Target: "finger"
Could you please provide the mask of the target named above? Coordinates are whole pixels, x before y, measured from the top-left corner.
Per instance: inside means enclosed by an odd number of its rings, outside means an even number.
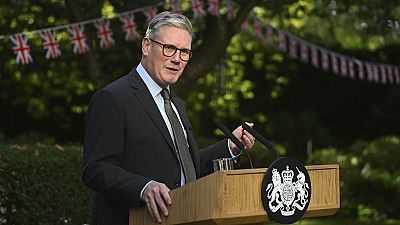
[[[162,191],[160,193],[162,197],[164,200],[164,201],[168,206],[172,204],[172,200],[169,194],[170,190],[166,185],[164,189],[162,189]]]
[[[249,122],[245,122],[248,126],[253,127],[254,125],[254,123]]]
[[[148,204],[150,205],[151,215],[152,213],[153,217],[157,223],[161,223],[162,222],[161,217],[159,212],[158,207],[154,198],[153,199],[152,198]]]
[[[243,141],[245,146],[247,147],[245,148],[251,148],[253,145],[255,140],[253,136],[252,136],[246,131],[244,131],[244,135],[242,137],[242,141]]]
[[[164,201],[163,196],[162,198],[160,192],[156,192],[158,193],[155,193],[155,201],[158,207],[159,211],[160,214],[161,212],[163,216],[168,216],[168,210],[165,202]]]

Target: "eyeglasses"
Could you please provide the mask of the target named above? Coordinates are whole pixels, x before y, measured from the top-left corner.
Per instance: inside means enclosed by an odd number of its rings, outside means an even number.
[[[188,49],[181,49],[176,47],[176,46],[169,44],[163,44],[150,38],[146,38],[149,39],[151,41],[156,43],[162,47],[162,52],[164,56],[168,57],[172,57],[179,49],[180,53],[179,55],[181,60],[186,62],[190,59],[192,55],[192,51]]]

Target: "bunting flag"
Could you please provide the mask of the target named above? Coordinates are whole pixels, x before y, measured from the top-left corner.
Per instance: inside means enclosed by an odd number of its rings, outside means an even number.
[[[297,39],[296,41],[293,37],[289,37],[289,55],[293,58],[297,58]]]
[[[14,44],[13,50],[16,55],[16,60],[17,64],[26,64],[33,63],[33,60],[30,53],[30,46],[28,45],[28,41],[27,37],[23,34],[18,34],[9,37]]]
[[[227,9],[226,16],[228,20],[228,21],[232,21],[234,18],[234,6],[232,1],[231,0],[227,0],[225,1],[226,3],[226,7]]]
[[[316,47],[312,46],[311,49],[311,57],[312,65],[317,68],[319,68],[318,52],[318,49]]]
[[[394,80],[393,73],[391,67],[387,66],[387,71],[388,79],[390,84],[394,84]]]
[[[266,26],[266,42],[269,46],[273,46],[273,34],[274,36],[273,28],[270,26]]]
[[[181,0],[169,0],[169,4],[172,10],[172,12],[178,13],[182,13],[183,12],[181,6]]]
[[[393,72],[395,76],[396,80],[396,84],[399,85],[400,85],[400,77],[399,68],[393,68]]]
[[[241,29],[243,32],[247,32],[248,30],[248,26],[249,28],[248,24],[248,20],[246,18],[241,24]]]
[[[367,75],[367,79],[370,83],[371,82],[375,79],[374,78],[372,66],[370,63],[366,63],[365,65],[366,67]]]
[[[354,79],[365,80],[369,82],[386,85],[400,85],[399,66],[380,63],[375,63],[367,62],[331,51],[302,39],[283,30],[273,28],[271,25],[262,23],[257,17],[251,16],[253,28],[252,34],[263,42],[269,47],[274,47],[275,41],[279,51],[284,53],[288,52],[291,57],[305,64],[311,63],[315,68],[320,69]],[[112,18],[98,18],[60,26],[9,35],[0,35],[0,39],[9,38],[12,43],[12,49],[16,56],[16,64],[29,64],[34,62],[31,53],[31,48],[28,42],[28,32],[30,37],[34,34],[40,35],[42,42],[42,47],[45,52],[45,56],[47,60],[55,59],[61,57],[61,44],[56,37],[56,33],[62,29],[68,32],[72,49],[75,54],[83,54],[90,51],[87,38],[84,33],[84,29],[87,24],[93,24],[95,28],[99,47],[105,49],[110,48],[116,44],[114,37],[114,32],[111,28],[111,20],[117,18],[121,21],[121,28],[124,33],[124,37],[125,41],[133,41],[139,38],[138,26],[135,22],[135,13],[143,13],[147,22],[154,18],[158,8],[164,4],[161,2],[121,13],[116,13]],[[201,19],[208,14],[214,16],[219,16],[220,2],[217,0],[207,0],[207,8],[205,9],[203,0],[191,0],[189,10],[193,11],[193,16],[197,19]],[[225,14],[227,20],[233,20],[235,16],[235,3],[231,0],[225,0],[224,3],[226,7]],[[168,2],[173,12],[182,13],[182,0],[169,0]],[[249,19],[244,19],[241,25],[242,32],[249,32]],[[92,45],[96,42],[90,42]]]
[[[345,57],[344,56],[340,56],[340,71],[342,76],[347,76],[348,74],[347,61]]]
[[[257,38],[261,39],[262,37],[262,29],[261,22],[258,18],[254,17],[253,21],[254,35]]]
[[[363,63],[359,60],[356,59],[355,62],[357,64],[358,68],[358,77],[360,80],[364,80],[364,68]]]
[[[381,76],[381,82],[382,84],[386,84],[387,82],[386,72],[385,67],[384,65],[380,65],[379,67]]]
[[[192,9],[194,14],[193,13],[194,18],[202,18],[206,16],[206,13],[203,8],[204,6],[203,7],[203,2],[200,0],[191,0]]]
[[[278,33],[278,47],[280,51],[285,52],[287,51],[287,46],[285,33],[283,31],[279,30]]]
[[[43,48],[46,52],[45,56],[47,60],[48,59],[55,59],[61,56],[61,52],[59,48],[59,44],[60,45],[56,38],[55,31],[51,29],[47,29],[40,32],[39,33],[43,41]]]
[[[351,79],[354,79],[355,77],[355,73],[354,62],[353,60],[349,60],[348,64],[349,68],[349,75]]]
[[[74,25],[70,25],[67,29],[70,34],[71,42],[71,43],[73,46],[73,52],[76,54],[83,54],[89,51],[89,48],[87,44],[86,43],[86,37],[83,32],[84,32],[84,26],[79,24],[72,24]]]
[[[339,72],[339,68],[337,56],[335,53],[330,53],[331,63],[332,71],[334,74],[338,74]]]
[[[96,33],[100,43],[99,44],[101,48],[105,48],[107,49],[111,47],[113,45],[115,45],[115,42],[112,36],[113,34],[112,30],[110,28],[110,21],[107,19],[100,19],[102,20],[98,20],[95,22],[95,26],[97,30],[97,33]]]
[[[143,11],[144,16],[145,14],[147,24],[149,24],[152,19],[154,18],[157,13],[157,8],[156,8],[152,6],[148,6],[150,7],[146,7]]]
[[[207,10],[209,13],[210,14],[214,16],[218,16],[219,14],[219,0],[208,0],[208,2],[209,8],[208,6]]]
[[[138,38],[137,27],[136,23],[134,21],[134,14],[132,13],[123,13],[125,14],[121,14],[119,18],[122,23],[123,23],[122,28],[125,34],[125,40],[128,41],[132,41]]]
[[[307,45],[302,41],[300,44],[301,57],[301,61],[304,63],[308,63],[309,60],[309,56],[308,45]]]
[[[324,50],[319,51],[321,52],[321,54],[322,66],[323,70],[328,71],[329,69],[329,58],[328,53]]]

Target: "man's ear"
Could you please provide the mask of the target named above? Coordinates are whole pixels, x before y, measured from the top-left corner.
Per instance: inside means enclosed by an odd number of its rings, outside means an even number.
[[[142,53],[145,57],[146,56],[149,54],[150,48],[150,42],[147,38],[143,38],[142,43]]]

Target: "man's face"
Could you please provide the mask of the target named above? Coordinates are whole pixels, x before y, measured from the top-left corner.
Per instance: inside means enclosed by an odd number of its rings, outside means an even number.
[[[146,38],[144,38],[142,44],[142,51],[144,58],[142,61],[143,66],[156,83],[163,87],[175,84],[182,73],[188,62],[181,60],[180,55],[180,50],[177,50],[173,56],[169,57],[163,55],[163,48],[161,45]],[[188,31],[184,29],[179,28],[171,26],[165,26],[160,29],[157,37],[154,41],[164,44],[172,45],[179,49],[191,49],[191,37]]]

